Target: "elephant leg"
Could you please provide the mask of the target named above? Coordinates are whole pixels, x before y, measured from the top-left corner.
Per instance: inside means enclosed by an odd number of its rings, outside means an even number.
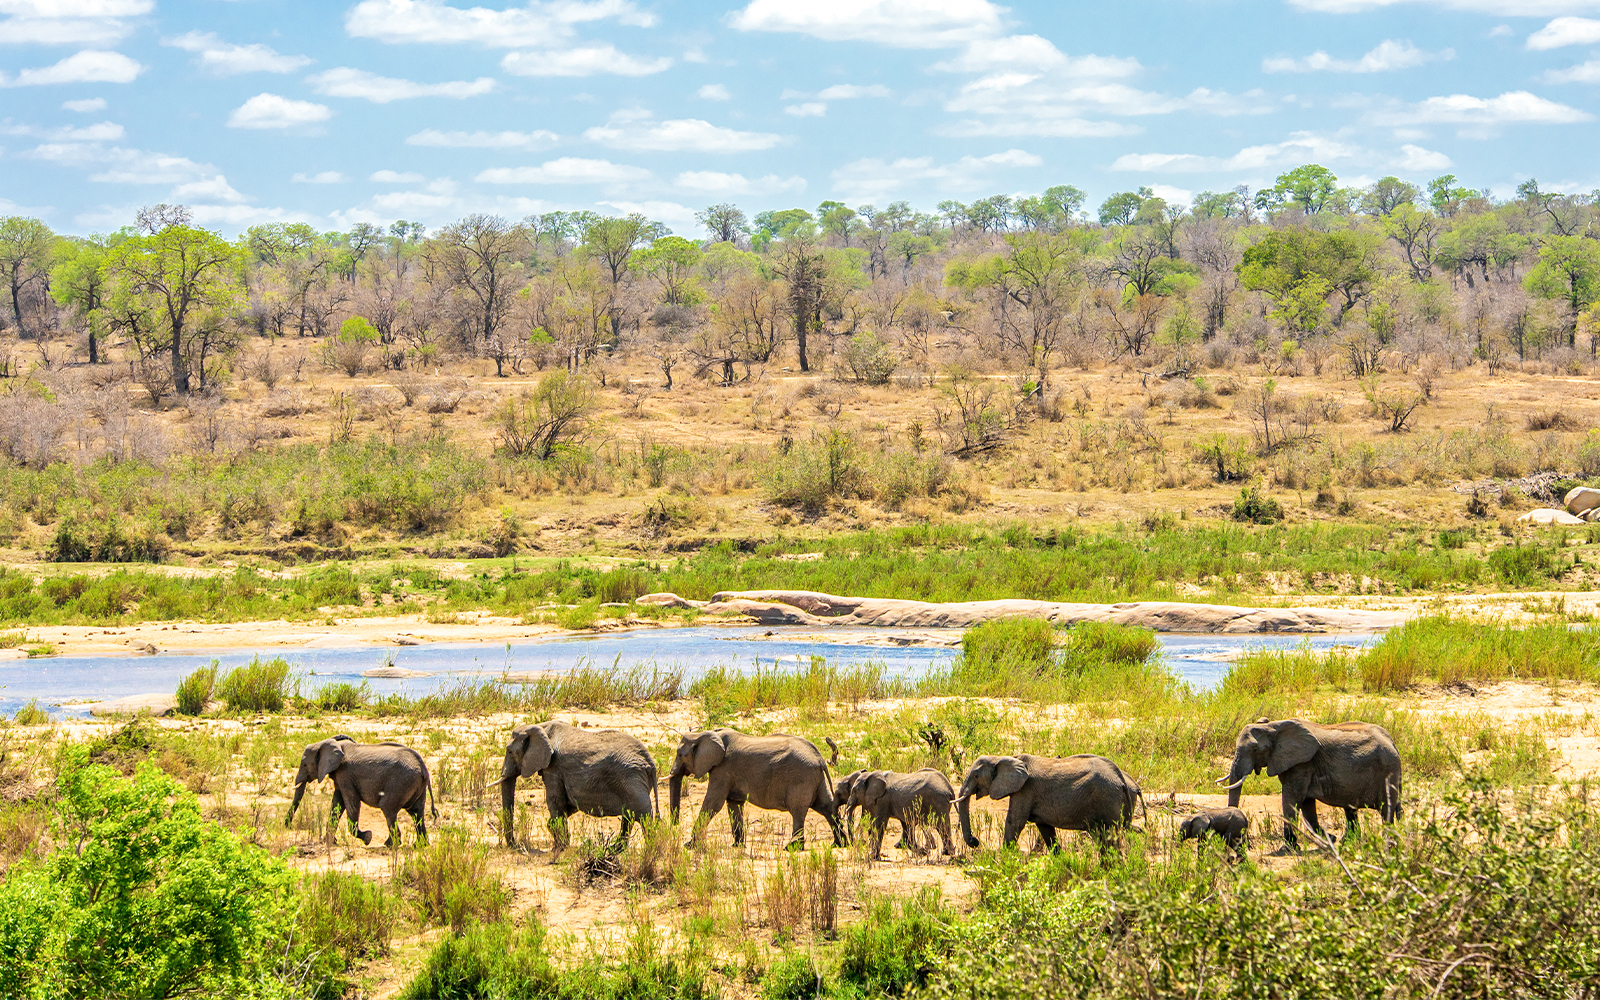
[[[1299,807],[1299,800],[1286,788],[1282,794],[1283,829],[1285,844],[1290,850],[1298,850],[1298,841],[1295,828],[1296,822],[1296,814]]]
[[[416,827],[418,845],[425,845],[429,842],[425,820],[425,808],[421,803],[407,810],[412,817]]]
[[[729,797],[727,804],[733,836],[734,846],[743,846],[745,837],[744,812],[745,799],[741,797],[736,799]]]
[[[1321,826],[1317,815],[1316,800],[1312,798],[1307,798],[1302,801],[1300,808],[1305,821],[1306,825],[1315,836],[1321,840],[1326,841],[1330,839]]]
[[[398,822],[399,809],[383,808],[382,812],[386,821],[388,836],[384,846],[391,849],[397,847],[400,841]]]
[[[1003,845],[1007,847],[1015,846],[1016,842],[1029,819],[1027,806],[1012,796],[1009,804],[1004,828]]]
[[[1036,820],[1035,824],[1038,832],[1040,843],[1047,852],[1053,852],[1059,849],[1055,827]]]
[[[334,843],[339,820],[344,810],[344,802],[336,786],[333,794],[328,823],[324,836],[325,841],[330,848]]]
[[[635,821],[635,815],[631,809],[624,809],[621,814],[621,824],[617,837],[612,846],[611,851],[620,852],[626,849],[630,831]]]
[[[1346,826],[1342,840],[1348,840],[1359,834],[1358,819],[1358,809],[1347,806],[1342,808],[1345,814]]]
[[[687,846],[694,846],[710,822],[721,810],[725,804],[729,804],[730,820],[734,827],[736,845],[742,842],[742,819],[735,819],[729,779],[724,774],[712,772],[700,812],[695,821]],[[743,800],[741,796],[738,801],[742,805]]]
[[[362,841],[363,845],[370,845],[372,837],[371,831],[360,831],[359,826],[360,809],[362,803],[360,794],[352,787],[348,794],[344,794],[345,790],[341,789],[339,793],[343,796],[350,833]]]
[[[567,819],[568,813],[563,810],[552,810],[547,826],[552,836],[553,851],[556,855],[562,852],[569,846],[570,840],[569,826]]]
[[[810,809],[809,805],[789,809],[792,825],[791,837],[787,847],[791,850],[805,850],[805,820]]]
[[[936,818],[936,826],[939,836],[943,843],[943,854],[947,856],[954,856],[952,831],[948,813]]]

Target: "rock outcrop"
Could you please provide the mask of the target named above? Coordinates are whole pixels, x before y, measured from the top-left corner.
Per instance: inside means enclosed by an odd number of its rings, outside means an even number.
[[[665,592],[644,595],[637,598],[634,603],[644,605],[650,605],[668,608],[704,608],[708,602],[685,599],[674,593]]]
[[[1215,633],[1307,633],[1376,631],[1394,627],[1406,621],[1404,613],[1322,608],[1256,608],[1173,602],[1131,602],[1115,604],[1062,603],[1019,599],[946,603],[839,596],[807,591],[718,592],[704,610],[710,613],[728,612],[746,615],[764,624],[958,628],[1009,617],[1037,617],[1065,626],[1082,622],[1106,622],[1147,627],[1162,632]]]
[[[1519,522],[1538,524],[1573,525],[1581,525],[1587,523],[1582,517],[1575,516],[1566,511],[1553,508],[1540,508],[1526,513],[1518,517]]]
[[[1568,512],[1576,516],[1582,516],[1585,512],[1600,508],[1600,489],[1584,486],[1577,486],[1568,491],[1563,499],[1563,505]]]

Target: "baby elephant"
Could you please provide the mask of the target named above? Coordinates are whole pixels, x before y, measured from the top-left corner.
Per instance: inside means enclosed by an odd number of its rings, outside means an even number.
[[[1236,807],[1204,809],[1180,823],[1180,841],[1191,839],[1198,840],[1208,835],[1220,836],[1229,847],[1243,855],[1243,839],[1248,829],[1248,819],[1245,813]]]
[[[359,830],[360,807],[364,804],[376,807],[383,813],[389,833],[385,846],[396,847],[399,837],[397,818],[401,811],[409,812],[415,822],[419,843],[427,840],[424,812],[427,806],[436,820],[439,814],[431,796],[431,779],[426,765],[418,752],[397,743],[361,744],[342,734],[305,746],[294,784],[294,795],[285,825],[291,822],[309,782],[332,778],[334,790],[328,829],[336,828],[341,810],[348,813],[350,833],[370,845],[372,832]]]
[[[899,822],[902,832],[901,846],[921,853],[916,836],[917,828],[931,824],[942,839],[944,855],[954,855],[950,822],[950,812],[954,798],[954,790],[948,779],[936,769],[926,768],[910,773],[899,773],[881,770],[863,773],[851,783],[848,801],[850,809],[860,806],[868,820],[870,840],[870,857],[879,858],[887,821],[892,818]]]

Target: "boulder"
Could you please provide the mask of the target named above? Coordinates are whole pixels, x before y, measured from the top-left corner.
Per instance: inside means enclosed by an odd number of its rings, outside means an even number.
[[[704,608],[708,602],[682,598],[674,593],[665,592],[642,595],[634,600],[636,604],[657,606],[668,608]]]
[[[164,717],[174,715],[176,707],[176,696],[170,692],[130,696],[94,703],[84,706],[94,716],[136,715],[147,714],[157,717]]]
[[[819,618],[791,605],[736,598],[725,601],[715,601],[704,606],[702,610],[709,614],[737,614],[752,618],[762,624],[775,625],[820,625],[828,620]]]
[[[1535,524],[1580,525],[1586,523],[1582,518],[1572,515],[1566,511],[1552,508],[1543,508],[1530,511],[1518,517],[1518,521]]]
[[[1587,511],[1600,508],[1600,489],[1584,486],[1578,486],[1568,491],[1563,500],[1563,505],[1568,512],[1575,515],[1581,515]]]
[[[390,665],[386,665],[365,670],[361,674],[362,678],[391,679],[422,678],[435,676],[431,673],[426,671],[421,671]]]

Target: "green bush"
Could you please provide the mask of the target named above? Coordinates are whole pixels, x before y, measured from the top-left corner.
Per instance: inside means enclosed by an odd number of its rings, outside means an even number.
[[[301,882],[300,907],[297,919],[297,936],[303,941],[314,942],[320,950],[317,965],[322,981],[336,982],[348,969],[352,961],[389,955],[393,934],[403,924],[404,907],[383,882],[374,882],[357,873],[326,871],[305,876]]]
[[[1516,545],[1501,547],[1488,556],[1488,565],[1508,585],[1520,588],[1533,586],[1544,582],[1558,574],[1555,557],[1548,551],[1536,545]]]
[[[261,712],[282,712],[290,693],[290,664],[279,656],[265,662],[256,656],[250,663],[230,670],[217,684],[217,694],[235,710]]]
[[[372,690],[364,680],[358,684],[347,681],[341,681],[325,685],[317,690],[314,699],[319,708],[326,711],[351,713],[371,702]]]
[[[437,924],[447,924],[457,935],[470,923],[494,923],[502,919],[510,904],[510,894],[500,877],[489,870],[489,852],[486,846],[473,840],[461,829],[436,830],[427,846],[418,847],[407,859],[401,873],[401,880],[425,919]]]
[[[861,922],[847,927],[841,935],[840,981],[855,987],[865,997],[901,996],[925,985],[929,974],[935,966],[943,940],[956,914],[943,905],[937,886],[923,888],[900,902],[900,915],[896,916],[891,901],[881,900],[872,905]]]
[[[140,765],[130,780],[106,766],[88,763],[83,749],[70,749],[58,782],[58,841],[74,845],[39,862],[23,861],[9,871],[0,894],[0,997],[114,997],[142,1000],[184,995],[237,996],[293,995],[287,974],[306,957],[284,932],[295,878],[282,861],[243,844],[235,835],[201,818],[195,798],[149,762]]]
[[[40,706],[37,699],[32,699],[15,713],[15,722],[20,725],[42,725],[50,722],[51,718],[47,710]]]
[[[1260,524],[1274,524],[1284,519],[1284,511],[1280,502],[1266,494],[1263,488],[1253,485],[1243,488],[1234,502],[1231,513],[1232,520]]]
[[[180,714],[194,716],[202,714],[211,698],[215,685],[218,669],[218,662],[214,660],[210,665],[199,668],[182,678],[176,690],[176,708]]]

